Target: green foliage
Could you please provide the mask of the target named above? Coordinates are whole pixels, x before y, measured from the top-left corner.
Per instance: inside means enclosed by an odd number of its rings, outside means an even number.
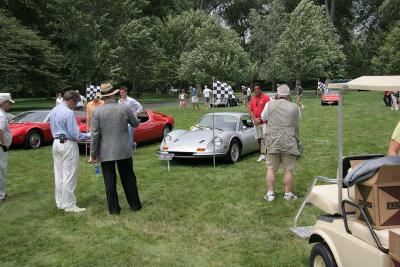
[[[400,72],[400,49],[399,51],[400,43],[400,24],[393,29],[387,36],[384,41],[382,46],[378,50],[377,54],[372,60],[372,64],[377,74],[388,75],[398,75]]]
[[[21,25],[15,18],[7,16],[3,10],[0,10],[0,76],[1,78],[0,85],[3,89],[12,90],[25,89],[29,88],[34,94],[38,89],[49,90],[54,90],[59,86],[61,82],[59,74],[59,64],[61,56],[53,46],[48,41],[43,39],[35,32]]]
[[[267,80],[273,80],[277,78],[279,74],[278,72],[277,65],[273,63],[276,52],[276,48],[280,37],[286,28],[288,21],[288,16],[285,10],[285,8],[281,0],[274,0],[268,6],[266,12],[257,12],[255,9],[251,10],[250,17],[251,30],[250,49],[254,61],[260,63],[260,78]]]
[[[280,78],[292,81],[298,79],[309,79],[321,77],[341,77],[344,73],[345,56],[342,51],[342,45],[339,44],[339,37],[325,15],[325,11],[323,7],[314,5],[310,0],[303,0],[291,14],[289,25],[281,37],[275,57],[275,63],[277,66]]]

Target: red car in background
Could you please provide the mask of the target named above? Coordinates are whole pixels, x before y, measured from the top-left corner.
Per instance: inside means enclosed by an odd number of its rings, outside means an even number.
[[[52,142],[53,139],[50,128],[50,110],[35,110],[31,111],[27,111],[19,114],[9,121],[9,125],[12,136],[12,145],[22,145],[27,148],[38,148],[44,144]],[[140,143],[152,140],[162,139],[166,135],[173,129],[174,123],[173,117],[151,110],[146,110],[138,114],[138,117],[141,123],[135,130],[135,142]],[[86,111],[75,111],[77,122],[81,132],[86,132]],[[80,145],[85,144],[83,141]]]
[[[53,141],[53,139],[50,128],[50,114],[51,110],[34,110],[21,113],[9,120],[9,125],[12,136],[12,145],[22,145],[26,148],[30,148],[34,149],[38,148],[44,144],[49,143]],[[74,111],[77,118],[78,125],[80,126],[86,122],[85,118],[79,117],[86,112],[80,111]]]
[[[154,140],[159,140],[166,136],[170,132],[172,131],[174,125],[174,121],[173,117],[156,111],[150,110],[144,110],[137,115],[140,122],[140,125],[135,129],[134,138],[135,143],[142,143]],[[86,113],[82,111],[82,114],[78,114],[77,118],[80,123],[79,127],[81,132],[86,132]],[[86,145],[86,142],[78,142],[79,145]]]
[[[338,105],[339,101],[339,91],[335,90],[329,89],[321,96],[321,105]]]

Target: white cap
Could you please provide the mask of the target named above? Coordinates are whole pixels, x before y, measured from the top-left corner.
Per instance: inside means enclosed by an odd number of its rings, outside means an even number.
[[[205,85],[204,87],[206,90],[207,86],[207,85]]]
[[[283,96],[288,96],[290,93],[290,88],[285,84],[281,85],[277,88],[277,91],[278,95]]]
[[[10,93],[0,93],[0,103],[3,103],[5,101],[11,101],[9,102],[14,103],[16,102],[12,100],[11,95]]]

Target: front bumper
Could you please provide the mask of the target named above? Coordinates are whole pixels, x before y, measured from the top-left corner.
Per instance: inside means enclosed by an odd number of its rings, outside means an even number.
[[[174,154],[174,158],[210,158],[214,156],[214,153],[212,152],[187,152],[177,151],[167,150],[169,151],[163,150],[158,150],[157,153],[160,154],[167,153]],[[223,157],[227,154],[219,152],[215,152],[215,156],[218,157]]]

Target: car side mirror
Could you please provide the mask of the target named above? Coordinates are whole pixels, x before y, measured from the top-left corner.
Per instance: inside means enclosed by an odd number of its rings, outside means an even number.
[[[247,130],[248,127],[247,126],[243,126],[242,130],[245,131],[243,130]]]

